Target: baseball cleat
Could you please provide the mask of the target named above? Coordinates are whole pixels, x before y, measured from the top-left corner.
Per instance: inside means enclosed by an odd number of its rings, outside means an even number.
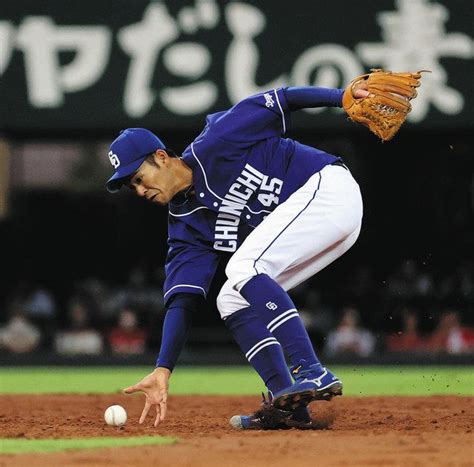
[[[291,368],[291,373],[295,380],[294,384],[274,395],[273,405],[277,408],[287,410],[295,410],[302,407],[306,407],[310,402],[317,400],[330,400],[336,396],[342,395],[343,385],[341,381],[332,373],[328,369],[323,367],[319,364],[310,365],[308,368],[304,368],[304,361],[303,361]]]
[[[246,430],[257,429],[263,429],[260,419],[253,414],[251,415],[235,415],[230,418],[229,422],[232,427],[236,429],[242,429]]]
[[[271,430],[295,428],[304,429],[314,429],[313,421],[310,413],[307,407],[301,407],[295,410],[286,410],[278,409],[272,405],[271,398],[267,402],[263,396],[262,408],[256,412],[250,415],[235,415],[229,419],[229,424],[234,428],[240,430]]]

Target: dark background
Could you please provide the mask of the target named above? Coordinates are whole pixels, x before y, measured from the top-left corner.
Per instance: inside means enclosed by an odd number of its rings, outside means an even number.
[[[302,131],[292,131],[292,137],[342,156],[360,184],[364,200],[364,218],[362,232],[355,246],[334,264],[318,275],[316,282],[327,297],[338,297],[340,288],[351,278],[344,276],[359,264],[368,264],[375,274],[378,288],[383,291],[387,277],[404,259],[414,259],[432,274],[454,271],[459,263],[469,263],[472,267],[474,240],[473,208],[472,201],[473,147],[470,132],[439,132],[401,131],[393,141],[383,144],[365,130],[350,132],[313,133]],[[20,189],[11,191],[10,216],[0,224],[0,251],[5,275],[1,283],[1,298],[4,305],[18,283],[27,282],[40,283],[53,291],[60,301],[64,303],[75,280],[93,277],[119,284],[126,281],[132,269],[138,266],[144,267],[149,281],[153,281],[157,269],[161,268],[167,252],[167,209],[148,204],[127,191],[112,196],[103,190],[91,192],[39,189]],[[168,145],[180,152],[192,137],[191,133],[163,135]],[[365,310],[366,320],[382,326],[384,313],[374,297],[373,310]],[[217,311],[210,299],[209,311],[202,316],[202,322],[217,322]],[[459,297],[465,319],[472,321],[472,303],[466,308]]]
[[[207,112],[192,116],[175,115],[157,98],[148,113],[140,118],[131,118],[124,110],[123,95],[131,58],[119,47],[118,34],[122,28],[141,21],[150,1],[117,0],[113,2],[89,1],[73,2],[23,0],[2,5],[0,20],[8,23],[16,33],[31,17],[48,16],[57,27],[102,25],[108,27],[113,41],[106,69],[98,81],[81,92],[64,93],[64,104],[56,108],[34,108],[28,98],[24,53],[15,46],[0,77],[0,139],[9,149],[5,152],[0,145],[0,158],[9,157],[12,169],[7,197],[8,211],[0,221],[0,326],[9,319],[13,303],[39,285],[51,293],[57,304],[54,329],[67,328],[69,301],[82,283],[93,278],[115,293],[128,289],[137,270],[140,274],[143,287],[160,291],[167,248],[167,211],[124,192],[114,196],[107,193],[103,184],[111,173],[105,150],[121,129],[134,126],[146,127],[156,132],[167,145],[179,154],[200,132],[206,114],[231,106],[225,72],[226,57],[233,38],[224,18],[230,2],[216,2],[220,18],[215,28],[200,28],[194,33],[181,32],[172,45],[189,41],[206,46],[211,56],[211,66],[200,79],[209,79],[218,86],[218,99]],[[400,42],[416,44],[417,68],[425,69],[432,52],[446,77],[439,90],[447,93],[445,86],[458,91],[464,99],[464,108],[454,116],[442,112],[431,97],[429,112],[420,123],[407,121],[393,140],[383,144],[367,130],[332,110],[313,115],[299,111],[293,118],[293,127],[288,136],[342,157],[361,186],[364,202],[364,221],[359,240],[349,252],[291,294],[299,308],[328,309],[336,324],[342,308],[350,303],[359,309],[362,324],[378,338],[401,330],[401,308],[408,306],[418,310],[420,330],[425,336],[434,330],[445,311],[456,310],[464,326],[474,326],[474,124],[472,79],[474,68],[474,46],[470,56],[458,57],[456,47],[446,48],[445,41],[460,37],[472,39],[473,10],[471,0],[440,1],[415,2],[430,11],[440,9],[446,13],[439,24],[438,43],[426,44],[423,34],[432,32],[434,25],[426,23],[427,17],[412,19],[418,26]],[[286,1],[245,1],[259,10],[266,18],[265,28],[254,40],[260,56],[254,84],[264,85],[283,73],[289,75],[297,58],[311,47],[327,44],[343,46],[368,71],[369,67],[356,52],[359,43],[388,43],[380,21],[380,12],[400,13],[406,3],[389,0],[354,2],[340,0],[329,2],[293,2],[291,12]],[[67,183],[31,184],[22,180],[17,169],[32,154],[23,149],[30,144],[81,147],[81,162],[69,175]],[[232,345],[215,307],[215,297],[224,278],[221,267],[205,305],[196,316],[190,343],[201,349],[221,343]],[[149,333],[148,350],[153,353],[159,346],[163,311],[160,302],[139,317]],[[159,55],[150,87],[158,95],[163,88],[186,86],[194,81],[172,75]],[[409,288],[423,275],[432,279],[433,289],[425,296],[400,292],[394,285],[409,265],[416,264],[416,276],[403,279]],[[163,2],[171,18],[175,21],[184,7],[195,7],[194,1]],[[94,326],[105,331],[113,323],[96,312],[92,318]],[[62,67],[75,59],[73,51],[60,51],[57,58]],[[316,290],[319,302],[308,305],[304,300]],[[324,345],[324,334],[316,333],[312,336],[317,344]],[[333,66],[342,87],[346,85],[338,68]],[[46,341],[43,349],[50,350],[52,341]],[[361,282],[361,271],[370,278]]]

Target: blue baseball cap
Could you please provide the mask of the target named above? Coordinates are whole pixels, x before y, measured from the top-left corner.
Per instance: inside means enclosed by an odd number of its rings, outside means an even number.
[[[148,155],[154,152],[158,149],[165,149],[165,146],[159,138],[149,130],[142,128],[129,128],[121,131],[118,137],[112,143],[108,155],[110,161],[115,170],[114,175],[107,181],[106,186],[107,190],[111,193],[115,193],[119,191],[126,178],[130,177],[140,166],[145,160]]]

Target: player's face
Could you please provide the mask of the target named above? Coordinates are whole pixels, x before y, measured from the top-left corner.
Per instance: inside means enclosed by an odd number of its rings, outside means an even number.
[[[146,161],[141,165],[137,171],[132,177],[128,185],[130,189],[134,190],[139,196],[146,197],[148,201],[164,205],[170,201],[176,193],[176,178],[173,169],[173,164],[171,159],[165,151],[158,150],[155,154],[153,161]]]

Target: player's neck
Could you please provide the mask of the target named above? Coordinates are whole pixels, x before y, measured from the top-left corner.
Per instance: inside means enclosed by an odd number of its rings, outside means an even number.
[[[191,168],[184,162],[180,159],[176,159],[176,183],[175,192],[178,193],[185,190],[191,186],[193,182],[193,176]]]

